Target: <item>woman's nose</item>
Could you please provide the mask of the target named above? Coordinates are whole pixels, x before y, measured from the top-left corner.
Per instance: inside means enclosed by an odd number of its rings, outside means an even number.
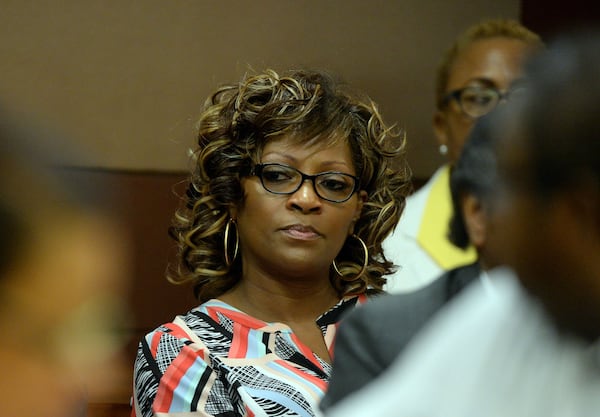
[[[306,179],[297,191],[290,195],[288,199],[288,206],[293,209],[298,209],[304,212],[311,212],[320,211],[322,204],[322,200],[317,194],[312,181],[308,179]]]

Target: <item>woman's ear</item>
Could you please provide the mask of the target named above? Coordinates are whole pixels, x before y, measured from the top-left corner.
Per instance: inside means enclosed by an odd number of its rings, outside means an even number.
[[[354,232],[354,227],[356,223],[360,218],[364,204],[368,199],[368,195],[366,191],[362,190],[360,190],[357,194],[358,197],[357,202],[355,213],[349,228],[349,235],[353,234]]]
[[[446,114],[438,109],[433,116],[433,130],[439,146],[447,146],[448,144],[447,121]]]
[[[487,238],[487,228],[486,226],[487,216],[483,207],[480,201],[476,196],[466,193],[461,198],[461,208],[466,230],[470,243],[475,247],[479,249],[485,245]]]
[[[558,194],[563,202],[564,206],[564,216],[569,216],[574,220],[573,227],[578,227],[582,236],[586,236],[588,242],[594,241],[600,243],[600,182],[592,175],[581,175],[581,177],[569,187]]]
[[[360,217],[364,204],[368,199],[368,195],[366,191],[364,190],[360,190],[357,195],[358,195],[357,204],[357,208],[355,213],[354,220],[357,221]]]

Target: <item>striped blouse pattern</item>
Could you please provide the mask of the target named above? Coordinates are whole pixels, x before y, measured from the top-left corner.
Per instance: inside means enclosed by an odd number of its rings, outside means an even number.
[[[260,417],[291,416],[313,417],[326,388],[332,367],[300,342],[288,326],[280,323],[268,323],[254,318],[215,298],[149,333],[140,342],[134,369],[134,391],[132,417],[171,416]],[[364,296],[346,298],[316,320],[325,341],[331,355],[339,318],[345,311],[366,300]]]

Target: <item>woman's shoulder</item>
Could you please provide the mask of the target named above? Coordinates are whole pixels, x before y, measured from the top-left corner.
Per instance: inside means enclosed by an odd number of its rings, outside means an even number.
[[[161,337],[189,340],[193,339],[208,329],[217,327],[225,321],[224,317],[236,312],[237,310],[230,306],[218,300],[210,300],[193,308],[187,312],[176,316],[172,321],[161,324],[151,331],[146,334],[147,341]],[[219,329],[222,333],[225,329]]]

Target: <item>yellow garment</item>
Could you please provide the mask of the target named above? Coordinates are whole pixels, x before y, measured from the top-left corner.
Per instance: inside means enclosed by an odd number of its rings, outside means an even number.
[[[475,262],[476,258],[476,253],[474,248],[470,246],[465,250],[460,249],[451,243],[448,238],[449,224],[453,211],[452,206],[449,182],[450,180],[450,167],[446,165],[432,186],[426,203],[417,238],[418,243],[429,256],[445,270],[448,270],[463,265]]]

